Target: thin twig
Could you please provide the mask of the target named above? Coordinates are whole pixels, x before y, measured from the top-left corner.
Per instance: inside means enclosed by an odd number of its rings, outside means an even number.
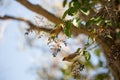
[[[50,33],[50,32],[52,29],[41,27],[35,25],[31,22],[28,20],[23,18],[19,18],[11,16],[3,16],[5,17],[0,17],[0,19],[5,20],[10,20],[8,19],[13,20],[15,20],[22,21],[28,24],[29,25],[31,30],[43,31],[49,33]]]

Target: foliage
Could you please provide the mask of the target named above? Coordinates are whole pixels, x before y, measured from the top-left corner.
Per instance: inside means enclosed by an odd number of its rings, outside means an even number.
[[[93,40],[94,38],[93,43],[95,42],[95,38],[98,37],[102,37],[104,41],[106,39],[107,39],[111,41],[115,39],[114,36],[114,31],[113,33],[112,29],[115,29],[119,27],[119,22],[113,22],[113,19],[117,21],[116,16],[118,15],[114,15],[114,11],[111,13],[112,7],[109,6],[110,3],[111,5],[111,1],[93,0],[72,0],[69,2],[66,0],[64,0],[63,2],[63,6],[64,8],[67,4],[68,2],[68,7],[69,7],[64,13],[62,17],[63,22],[64,20],[63,29],[64,33],[67,37],[71,38],[72,34],[71,28],[74,24],[79,30],[81,26],[85,28],[93,35],[94,35]],[[67,56],[63,58],[63,62],[64,61],[72,62],[71,70],[74,77],[74,78],[81,79],[80,76],[80,70],[81,72],[84,68],[84,65],[89,66],[93,66],[90,61],[91,55],[91,53],[87,50],[91,44],[90,43],[88,40],[88,44],[83,48],[79,48],[74,52]],[[110,73],[107,73],[106,76],[104,76],[100,74],[96,75],[96,79],[103,79],[109,77],[111,77],[107,75]],[[96,49],[95,51],[96,55],[100,57],[100,53],[99,49]],[[67,20],[66,18],[69,16],[73,17],[72,18],[72,19]],[[56,30],[56,35],[55,37],[57,38],[59,31]],[[80,60],[81,57],[84,57],[85,61],[84,60]],[[104,66],[103,65],[100,60],[100,66]],[[115,34],[119,36],[119,33]],[[66,74],[65,70],[64,73],[65,74]],[[120,54],[118,53],[117,53],[118,55]]]
[[[62,73],[63,71],[64,76],[71,76],[71,74],[74,78],[79,79],[87,79],[87,76],[81,74],[81,70],[82,72],[86,66],[88,68],[85,70],[89,71],[91,69],[99,69],[99,67],[103,67],[103,65],[106,69],[106,66],[104,66],[102,61],[99,61],[99,64],[96,66],[94,66],[90,60],[91,60],[91,55],[90,50],[87,49],[91,46],[91,45],[95,43],[96,38],[100,37],[104,40],[107,40],[105,39],[112,41],[117,38],[118,39],[120,39],[119,36],[120,31],[119,26],[120,23],[118,22],[117,21],[116,16],[118,15],[114,15],[114,10],[113,12],[109,11],[112,10],[112,7],[108,6],[111,4],[111,1],[95,0],[72,0],[69,2],[66,0],[64,0],[63,3],[63,7],[68,6],[68,8],[64,13],[62,17],[62,19],[64,23],[57,24],[50,34],[51,36],[48,40],[48,45],[52,45],[53,46],[51,49],[53,52],[53,56],[56,57],[59,52],[61,52],[62,47],[64,46],[60,44],[64,43],[65,47],[66,45],[66,44],[65,40],[61,40],[60,41],[59,36],[62,31],[65,37],[66,35],[68,38],[72,38],[72,32],[71,28],[74,24],[79,30],[81,26],[82,27],[84,28],[94,36],[91,39],[89,35],[88,38],[87,44],[85,44],[84,48],[82,48],[78,47],[76,51],[63,58],[63,61],[71,62],[70,68],[69,68],[65,70],[61,68]],[[109,72],[105,73],[104,74],[104,75],[101,73],[98,74],[93,78],[90,79],[100,80],[108,79],[111,77]],[[95,49],[94,52],[96,55],[96,56],[100,57],[101,55],[100,49],[93,48],[91,49]],[[110,61],[113,62],[113,59],[114,61],[119,58],[118,57],[120,53],[116,52],[114,53],[117,53],[117,58],[115,59],[111,58],[110,56]],[[111,29],[119,29],[119,31],[116,33]],[[72,19],[67,19],[68,15],[72,17]],[[118,36],[115,38],[114,34]],[[85,77],[83,78],[81,76],[81,75]],[[69,77],[69,79],[71,78],[73,77]],[[88,41],[91,40],[92,42]],[[66,78],[62,79],[64,80]],[[116,13],[118,14],[117,11]],[[116,21],[113,21],[114,20]]]
[[[50,33],[48,38],[48,42],[47,44],[50,48],[51,52],[52,50],[53,57],[57,57],[58,53],[61,53],[62,55],[62,52],[69,53],[69,54],[62,56],[64,62],[71,63],[66,67],[68,68],[60,67],[61,72],[64,74],[64,77],[60,79],[63,80],[69,80],[74,78],[80,80],[84,80],[82,79],[89,80],[99,80],[111,79],[111,74],[109,70],[105,72],[106,73],[100,72],[95,74],[93,78],[89,75],[91,72],[92,71],[96,70],[96,71],[101,68],[107,68],[107,67],[101,59],[102,53],[101,49],[97,46],[94,46],[97,44],[96,41],[101,45],[103,50],[106,54],[109,66],[118,61],[119,61],[120,53],[120,1],[118,0],[63,0],[63,7],[67,7],[67,10],[66,10],[61,18],[62,19],[61,23],[56,24],[52,29],[45,30],[45,28],[43,28],[39,29],[38,27],[36,28],[32,27],[35,25],[32,25],[28,31],[28,32],[35,31],[41,32],[41,29],[47,33]],[[83,40],[84,44],[83,47],[77,46],[77,48],[75,49],[71,49],[71,51],[66,52],[64,51],[66,47],[71,48],[68,46],[71,46],[67,42],[68,39],[72,39],[75,38],[76,40],[79,35],[72,33],[73,31],[75,32],[73,27],[77,28],[79,32],[82,29],[87,31],[83,31],[83,33],[85,33],[89,36]],[[98,59],[98,64],[95,65],[93,60],[93,63],[92,61],[93,56],[92,58],[93,53]],[[46,69],[43,69],[46,75],[47,73],[48,77],[47,79],[49,79],[50,72],[48,75]],[[51,77],[51,78],[51,80],[53,79],[57,79],[58,78]],[[30,27],[31,25],[31,23],[29,21]],[[80,43],[77,43],[77,45],[80,45]],[[25,20],[24,20],[24,21],[29,22]],[[69,16],[70,18],[70,19],[68,18]],[[29,34],[27,33],[26,33],[27,35]],[[107,48],[106,46],[107,44]]]

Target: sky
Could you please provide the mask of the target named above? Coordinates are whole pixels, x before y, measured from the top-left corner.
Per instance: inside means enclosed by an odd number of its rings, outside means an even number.
[[[32,64],[30,60],[30,55],[28,51],[24,51],[20,50],[21,42],[23,45],[23,41],[22,43],[21,40],[22,35],[20,35],[20,32],[16,26],[13,22],[9,22],[9,23],[5,21],[5,22],[1,24],[9,24],[5,26],[7,27],[6,28],[4,33],[3,36],[2,40],[0,42],[0,80],[36,80],[32,77],[35,77],[31,74],[29,74],[29,68],[30,68]],[[2,25],[0,28],[3,27]]]
[[[37,78],[37,76],[34,69],[35,68],[38,66],[40,66],[40,63],[45,62],[46,62],[48,58],[49,60],[49,56],[47,59],[42,57],[40,62],[39,60],[39,62],[36,60],[40,58],[39,56],[44,56],[42,55],[43,51],[41,51],[41,49],[32,48],[33,47],[28,46],[26,41],[26,36],[24,35],[25,31],[24,29],[27,27],[24,23],[16,21],[9,20],[1,21],[0,19],[0,80],[36,80]],[[33,20],[35,15],[37,14],[33,13],[30,13],[32,12],[26,9],[26,8],[22,6],[18,3],[13,0],[4,0],[2,1],[4,2],[0,1],[0,16],[4,16],[5,14],[10,15],[12,15],[16,17],[22,17]],[[40,43],[40,41],[42,41],[42,38],[41,40],[37,39],[39,40],[35,41],[35,44],[37,44],[39,43],[41,44],[39,44],[40,48],[43,46],[46,47],[48,46],[44,43]],[[50,58],[53,56],[49,54]],[[48,49],[46,48],[42,48],[43,49]]]

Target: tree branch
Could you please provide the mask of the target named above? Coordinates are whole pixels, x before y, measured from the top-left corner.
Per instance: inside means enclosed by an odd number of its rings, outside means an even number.
[[[39,5],[34,5],[29,2],[26,0],[15,0],[17,1],[30,10],[44,16],[45,17],[49,20],[57,24],[62,23],[64,24],[64,22],[59,18],[50,13],[44,9]],[[80,27],[80,29],[76,28],[78,27],[72,26],[71,30],[74,36],[75,35],[79,35],[81,33],[85,34],[91,37],[92,38],[94,38],[94,35],[89,32],[88,30],[83,27]],[[104,49],[104,51],[108,53],[110,50],[108,45],[107,47],[107,45],[103,43],[101,39],[97,37],[96,40],[102,47],[106,47]]]
[[[26,0],[15,0],[17,1],[23,5],[27,8],[41,15],[42,15],[51,21],[57,24],[62,23],[62,20],[53,15],[44,9],[39,5],[34,5],[29,2]]]
[[[45,27],[39,27],[35,25],[31,22],[27,20],[22,18],[18,18],[11,16],[3,16],[5,17],[0,17],[0,19],[5,20],[11,19],[25,22],[26,23],[30,26],[30,27],[29,31],[30,30],[43,31],[49,33],[51,33],[49,32],[53,29],[43,28]]]
[[[40,5],[34,5],[29,2],[26,0],[16,0],[30,10],[32,10],[34,12],[38,13],[39,15],[43,15],[45,17],[49,20],[56,24],[63,23],[64,25],[64,22],[59,18],[55,16],[41,7]],[[82,27],[81,26],[80,30],[74,26],[72,28],[73,33],[77,35],[81,33],[83,33],[89,35],[91,34],[84,28]]]

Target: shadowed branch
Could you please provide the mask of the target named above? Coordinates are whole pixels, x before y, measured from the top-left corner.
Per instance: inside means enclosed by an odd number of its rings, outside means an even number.
[[[22,21],[26,23],[30,26],[30,30],[45,31],[44,32],[50,33],[50,32],[52,29],[41,27],[39,27],[35,25],[31,22],[30,21],[23,18],[19,18],[11,16],[3,16],[5,17],[0,17],[0,19],[5,20],[9,20],[10,19],[15,20]]]

